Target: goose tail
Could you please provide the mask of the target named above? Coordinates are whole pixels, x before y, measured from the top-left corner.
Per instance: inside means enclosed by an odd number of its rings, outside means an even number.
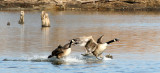
[[[51,58],[52,56],[53,55],[49,55],[48,58]]]

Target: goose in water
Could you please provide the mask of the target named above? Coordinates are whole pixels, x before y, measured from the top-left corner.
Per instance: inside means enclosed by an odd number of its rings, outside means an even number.
[[[97,40],[97,44],[95,49],[92,53],[98,60],[99,58],[97,57],[101,57],[102,59],[102,54],[109,44],[113,43],[114,42],[118,42],[120,40],[116,38],[107,42],[103,43],[102,44],[101,38],[102,40],[103,35]]]
[[[73,44],[79,45],[80,46],[84,46],[86,50],[86,54],[82,54],[82,55],[86,55],[92,53],[92,51],[95,49],[93,49],[97,44],[93,38],[92,36],[84,36],[82,37],[81,37],[73,39]]]
[[[63,46],[59,45],[56,49],[52,51],[52,54],[47,57],[50,58],[54,56],[55,56],[59,59],[63,57],[68,56],[71,52],[71,46],[73,42],[73,40],[71,40],[69,44],[68,42],[67,44]]]

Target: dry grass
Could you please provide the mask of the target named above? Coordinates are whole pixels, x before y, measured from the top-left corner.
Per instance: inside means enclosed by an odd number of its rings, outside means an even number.
[[[124,1],[137,2],[145,5],[146,8],[159,8],[160,6],[160,0],[121,0],[119,1]]]
[[[78,8],[82,9],[86,9],[91,10],[89,9],[98,10],[114,9],[121,10],[143,10],[147,9],[152,10],[157,9],[155,10],[160,10],[160,0],[113,0],[110,2],[99,2],[95,3],[95,4],[91,2],[89,3],[85,3],[83,4],[75,0],[69,0],[74,2],[69,2],[65,4],[66,7],[65,8],[70,8],[73,9],[77,8],[78,10]],[[44,3],[54,2],[54,0],[6,0],[9,2],[5,4],[2,4],[1,2],[4,1],[5,0],[0,0],[0,2],[1,3],[0,6],[1,7],[23,7],[25,8],[34,6],[32,5],[36,6],[45,5],[48,5]],[[58,8],[64,8],[63,5],[64,6],[63,4],[61,7]],[[100,1],[102,0],[98,0]]]

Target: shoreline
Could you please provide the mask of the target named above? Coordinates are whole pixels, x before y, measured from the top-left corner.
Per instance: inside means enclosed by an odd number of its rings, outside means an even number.
[[[38,3],[34,2],[6,2],[0,1],[0,8],[1,12],[3,10],[74,10],[81,11],[85,10],[90,11],[160,11],[160,5],[159,3],[155,4],[150,4],[143,2],[137,2],[133,1],[135,2],[129,1],[131,2],[125,1],[114,1],[102,2],[98,1],[92,2],[94,1],[87,2],[83,2],[83,3],[79,1],[71,1],[61,4],[59,4],[55,2],[36,2]]]

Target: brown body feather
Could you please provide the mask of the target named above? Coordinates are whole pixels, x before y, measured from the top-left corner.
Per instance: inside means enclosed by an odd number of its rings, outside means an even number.
[[[59,59],[70,54],[71,52],[72,39],[69,44],[68,42],[67,44],[63,46],[59,45],[56,49],[52,51],[52,54],[47,57],[50,58],[54,56],[55,56]]]

